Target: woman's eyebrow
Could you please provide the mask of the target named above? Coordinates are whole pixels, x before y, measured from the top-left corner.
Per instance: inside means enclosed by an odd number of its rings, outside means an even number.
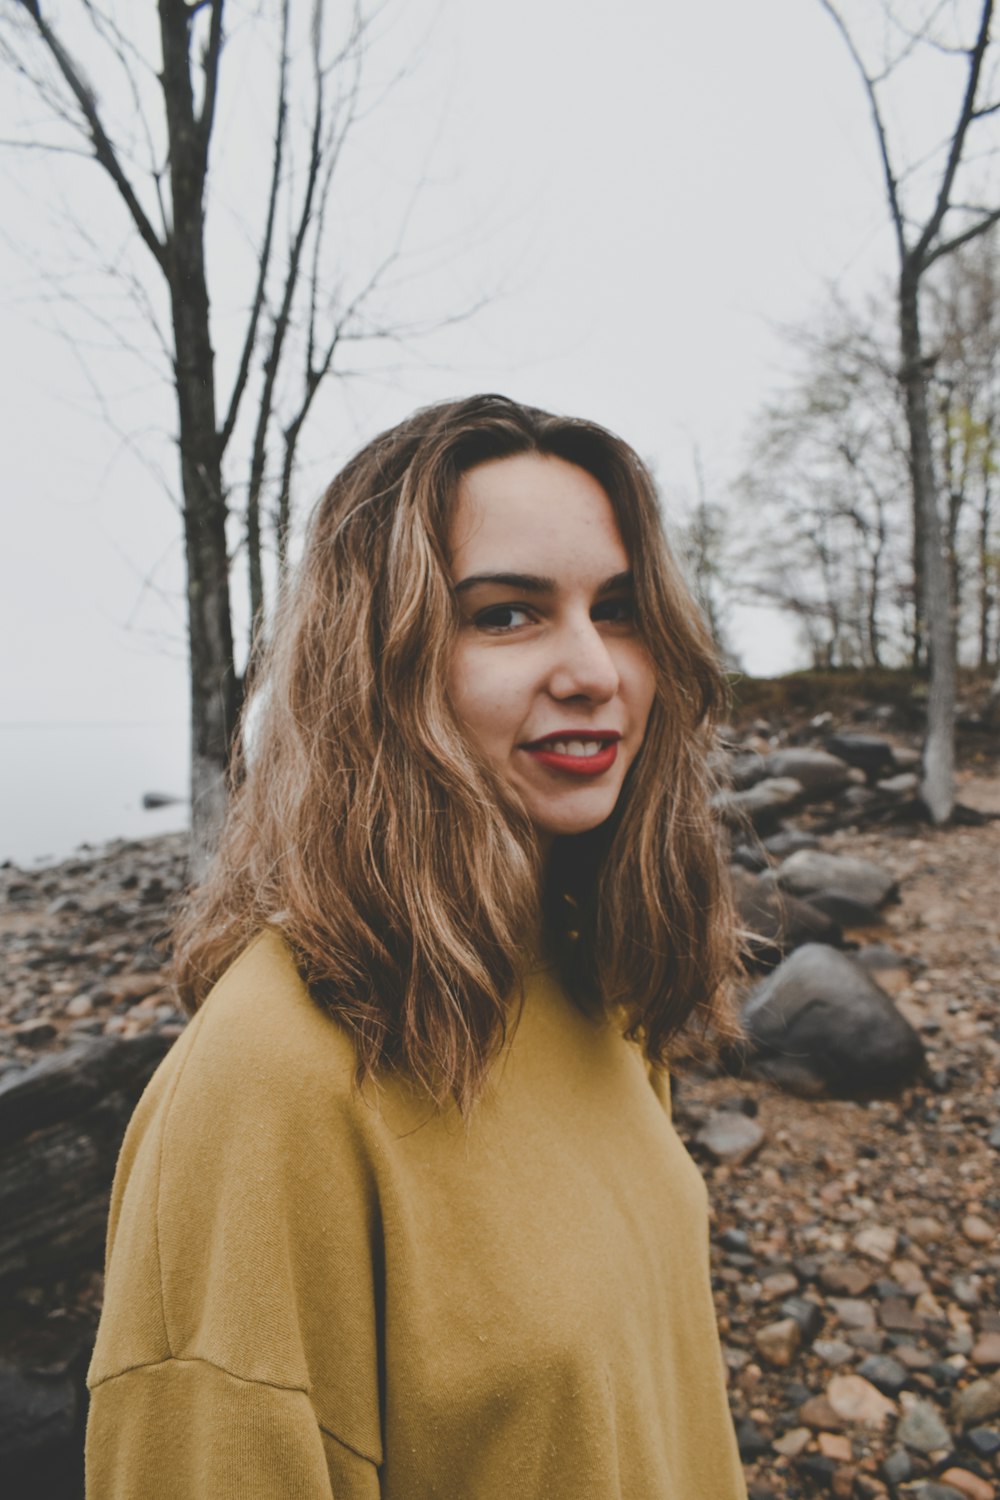
[[[634,574],[630,569],[613,575],[600,585],[597,594],[603,594],[631,589],[634,587]]]
[[[522,591],[538,593],[555,591],[557,586],[555,580],[548,577],[510,572],[494,572],[471,575],[454,586],[457,594],[478,585],[487,584],[500,585],[517,589]]]
[[[490,572],[471,575],[455,585],[456,594],[480,585],[499,585],[531,593],[554,592],[557,588],[556,580],[545,576],[508,572]],[[630,588],[634,582],[632,571],[625,571],[611,576],[600,585],[596,592],[600,595]]]

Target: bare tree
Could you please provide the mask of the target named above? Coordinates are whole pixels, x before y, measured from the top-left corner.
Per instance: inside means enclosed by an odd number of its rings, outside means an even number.
[[[727,577],[729,569],[728,546],[731,534],[730,519],[723,504],[710,498],[700,449],[695,444],[692,454],[696,491],[695,503],[687,515],[676,527],[680,555],[698,603],[703,613],[720,656],[735,666],[735,657],[727,636],[726,612]]]
[[[839,306],[820,328],[791,332],[803,364],[789,387],[762,409],[755,422],[755,440],[748,467],[738,486],[746,519],[738,575],[744,602],[765,602],[786,611],[798,621],[816,667],[879,666],[901,661],[912,622],[906,543],[909,511],[902,410],[876,310],[854,318]]]
[[[945,274],[930,283],[931,338],[937,352],[932,387],[940,414],[938,443],[948,499],[947,526],[955,614],[960,634],[970,648],[969,657],[985,672],[993,663],[1000,541],[997,536],[996,485],[1000,423],[1000,249],[995,228],[956,252],[944,265]]]
[[[921,330],[921,293],[928,270],[1000,220],[1000,207],[965,202],[959,187],[960,169],[973,150],[973,136],[1000,111],[1000,101],[989,93],[993,83],[990,44],[993,0],[978,0],[974,27],[968,40],[946,38],[936,29],[949,20],[958,27],[965,15],[962,8],[933,3],[918,26],[899,20],[887,0],[881,6],[891,47],[877,67],[866,61],[856,27],[852,29],[833,0],[818,0],[838,28],[863,82],[878,144],[886,195],[898,253],[899,378],[905,400],[918,558],[918,599],[922,599],[929,639],[930,675],[922,793],[932,819],[939,824],[950,818],[954,803],[954,731],[956,688],[956,647],[949,579],[932,449],[928,390],[931,367]],[[896,73],[917,51],[933,48],[962,65],[961,94],[926,210],[917,213],[905,190],[913,175],[904,173],[890,135],[884,92]]]
[[[378,300],[401,253],[401,234],[352,286],[331,237],[331,188],[363,110],[362,71],[385,0],[354,0],[342,11],[346,21],[333,42],[326,37],[323,0],[279,0],[267,13],[233,0],[156,0],[142,11],[143,22],[155,11],[160,56],[151,55],[128,27],[141,18],[138,4],[125,21],[110,0],[76,0],[56,13],[42,0],[4,0],[0,59],[32,88],[59,136],[51,148],[88,157],[112,184],[169,307],[169,357],[175,409],[185,550],[190,675],[192,815],[196,847],[205,853],[225,811],[228,765],[243,689],[235,664],[231,579],[231,515],[242,516],[239,548],[247,554],[251,632],[258,630],[265,604],[264,534],[269,526],[281,569],[287,558],[292,483],[300,437],[321,384],[336,371],[342,345],[371,339],[398,341],[410,331],[388,316]],[[210,165],[220,98],[226,87],[226,20],[243,27],[272,28],[273,108],[270,152],[259,173],[252,274],[232,368],[221,375],[215,349],[206,229],[214,199]],[[147,144],[143,160],[124,140],[94,79],[128,101],[129,124]]]

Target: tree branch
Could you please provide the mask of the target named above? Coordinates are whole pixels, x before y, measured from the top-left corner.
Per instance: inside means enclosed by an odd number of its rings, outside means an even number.
[[[257,279],[239,365],[220,437],[220,453],[225,451],[232,436],[245,388],[256,343],[260,317],[264,306],[267,277],[269,272],[283,159],[287,112],[289,0],[283,0],[281,19],[281,45],[277,107],[271,177],[263,243],[259,252]]]
[[[868,72],[858,49],[841,15],[831,0],[818,0],[821,6],[831,18],[839,31],[862,80],[867,96],[879,146],[890,210],[901,258],[907,255],[904,218],[899,197],[898,186],[889,151],[887,134],[878,101],[875,82]]]
[[[203,68],[205,81],[201,112],[197,124],[206,160],[213,126],[218,86],[218,79],[223,37],[222,26],[223,0],[211,0],[211,15],[209,37],[203,59]],[[196,6],[191,11],[192,16],[199,7]]]
[[[1000,221],[1000,208],[992,211],[976,224],[947,241],[941,243],[925,257],[923,264],[927,267],[983,234]]]
[[[77,102],[93,145],[96,158],[111,178],[127,207],[140,236],[165,274],[167,269],[166,246],[159,238],[144,211],[121,165],[114,147],[104,128],[93,92],[85,83],[79,71],[53,30],[42,16],[37,0],[16,0],[34,21],[40,35]]]
[[[920,268],[927,264],[927,253],[941,226],[949,207],[951,191],[961,158],[965,140],[973,115],[983,62],[989,41],[989,32],[994,0],[983,0],[979,29],[974,47],[968,54],[969,72],[958,121],[956,125],[935,206],[912,253],[912,259]]]

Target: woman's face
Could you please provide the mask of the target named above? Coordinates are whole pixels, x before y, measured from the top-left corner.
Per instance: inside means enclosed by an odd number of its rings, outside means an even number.
[[[472,740],[520,796],[545,848],[554,836],[584,833],[605,821],[615,808],[626,774],[642,744],[654,695],[653,666],[635,624],[630,565],[610,502],[601,485],[585,470],[556,457],[522,454],[478,464],[461,478],[449,538],[450,564],[462,619],[449,675],[449,700]]]

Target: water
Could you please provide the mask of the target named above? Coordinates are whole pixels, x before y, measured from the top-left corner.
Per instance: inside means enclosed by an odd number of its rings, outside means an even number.
[[[110,724],[0,724],[0,860],[11,859],[24,866],[67,857],[82,843],[99,844],[117,837],[142,838],[187,828],[189,813],[187,802],[147,812],[140,803],[145,792],[162,792],[186,799],[188,788],[188,729],[184,722],[165,721],[160,723]]]

